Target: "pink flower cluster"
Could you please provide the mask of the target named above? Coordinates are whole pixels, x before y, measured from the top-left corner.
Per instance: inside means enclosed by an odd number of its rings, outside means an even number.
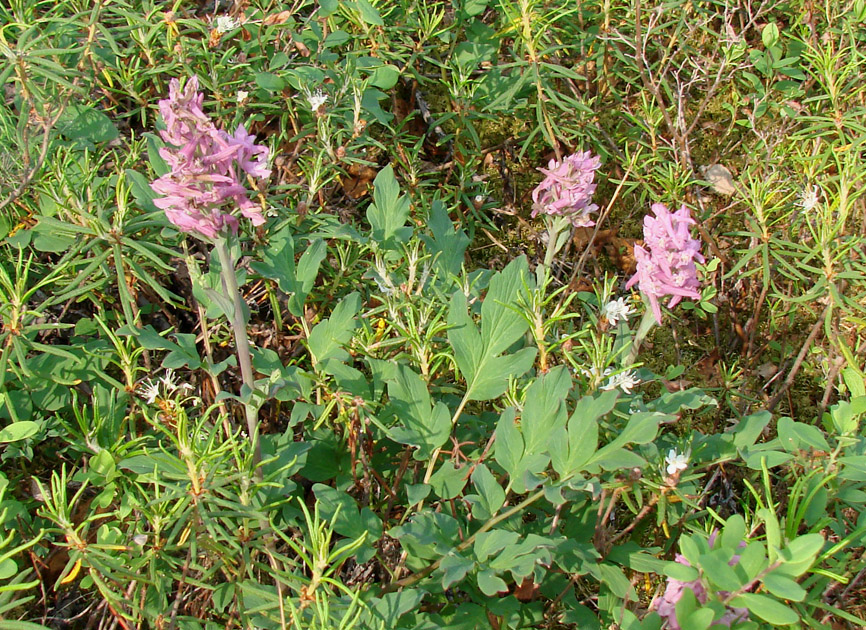
[[[667,619],[667,627],[671,630],[682,630],[676,616],[676,606],[686,590],[691,590],[700,604],[706,604],[709,598],[707,590],[701,578],[687,583],[673,578],[668,578],[665,592],[662,597],[653,601],[651,608],[656,610],[661,617]],[[726,611],[722,617],[710,624],[714,626],[725,626],[729,628],[736,622],[748,620],[749,614],[747,608],[739,608],[727,607]],[[686,566],[691,566],[688,560],[680,554],[675,555],[675,561]],[[715,531],[709,538],[709,548],[713,548],[717,535]],[[728,565],[734,566],[739,562],[740,556],[734,555]],[[727,592],[721,591],[717,593],[721,597],[729,596]],[[742,542],[740,547],[745,547],[746,543]]]
[[[649,248],[649,253],[642,246],[635,246],[634,253],[637,263],[637,272],[626,284],[627,289],[638,283],[640,290],[647,296],[657,323],[661,323],[661,310],[658,299],[668,295],[673,296],[667,306],[671,309],[685,297],[696,299],[700,297],[695,261],[705,262],[700,252],[700,240],[690,238],[689,226],[695,223],[685,205],[672,214],[663,203],[654,203],[651,208],[656,216],[647,215],[644,219],[644,239]]]
[[[538,168],[546,177],[532,193],[533,205],[532,218],[540,213],[557,216],[567,216],[575,227],[588,227],[596,224],[590,218],[590,214],[599,208],[590,202],[597,185],[593,183],[595,172],[600,167],[600,158],[587,151],[568,156],[561,162],[551,159],[547,169]]]
[[[236,208],[256,226],[265,223],[261,211],[247,196],[247,191],[241,180],[245,173],[258,178],[267,178],[270,174],[267,164],[269,150],[266,146],[254,144],[255,137],[247,133],[243,125],[239,125],[233,136],[217,128],[202,109],[204,96],[198,92],[198,78],[193,76],[181,91],[179,80],[171,79],[169,98],[159,101],[159,110],[167,128],[159,134],[168,145],[159,151],[172,170],[151,184],[154,191],[163,196],[154,200],[156,206],[165,210],[167,218],[182,231],[196,233],[207,238],[214,238],[227,228],[236,234],[239,220],[225,207]]]

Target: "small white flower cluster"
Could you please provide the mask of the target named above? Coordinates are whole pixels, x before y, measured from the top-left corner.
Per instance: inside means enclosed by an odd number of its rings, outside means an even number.
[[[640,379],[636,375],[634,370],[627,370],[611,375],[615,370],[612,368],[606,368],[601,374],[594,365],[588,369],[581,367],[580,372],[592,382],[597,383],[606,378],[606,382],[599,388],[603,390],[611,390],[619,388],[624,392],[630,394],[632,389],[641,383]]]
[[[809,212],[813,210],[821,202],[817,185],[814,185],[810,188],[803,189],[798,196],[798,200],[795,205],[802,208],[804,211]]]
[[[674,449],[670,449],[665,459],[665,463],[667,464],[666,470],[669,475],[673,475],[681,472],[687,468],[689,463],[689,452],[679,453]]]
[[[308,93],[306,97],[308,103],[312,111],[316,113],[320,107],[326,103],[328,99],[328,95],[320,89],[313,93]]]
[[[601,314],[607,319],[610,324],[615,326],[620,320],[627,321],[629,316],[633,314],[633,310],[627,302],[627,297],[621,297],[608,302],[603,308]]]
[[[240,22],[237,18],[227,15],[221,15],[216,18],[214,24],[214,30],[221,35],[226,33],[240,26]]]
[[[640,379],[636,377],[634,370],[625,370],[627,371],[620,372],[608,378],[606,383],[600,387],[603,390],[611,390],[619,388],[624,392],[630,394],[632,389],[641,383]],[[604,373],[607,374],[609,370]]]
[[[192,390],[193,386],[189,383],[177,384],[174,379],[173,370],[167,369],[164,376],[154,381],[148,379],[142,383],[137,392],[148,404],[153,404],[160,397],[167,398],[179,390]]]

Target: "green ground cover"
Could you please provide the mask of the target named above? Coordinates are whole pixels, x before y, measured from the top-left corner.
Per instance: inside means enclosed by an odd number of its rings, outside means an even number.
[[[294,1],[7,0],[0,7],[0,628],[550,629],[862,628],[866,623],[866,384],[866,204],[864,200],[866,4],[863,0],[610,0]]]

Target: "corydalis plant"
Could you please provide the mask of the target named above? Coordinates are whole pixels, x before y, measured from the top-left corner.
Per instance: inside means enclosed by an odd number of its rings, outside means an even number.
[[[685,297],[700,299],[698,278],[695,261],[704,262],[704,258],[700,253],[700,241],[691,238],[689,226],[695,223],[685,205],[672,214],[663,203],[655,203],[651,208],[656,217],[647,215],[644,219],[644,239],[650,251],[638,245],[633,249],[637,263],[637,272],[626,284],[627,289],[637,284],[648,300],[657,323],[661,323],[661,309],[658,299],[668,296],[672,296],[668,304],[669,309],[675,306]]]
[[[258,178],[267,178],[270,174],[267,164],[269,150],[266,146],[255,144],[253,135],[248,134],[244,126],[239,124],[233,135],[217,128],[202,109],[204,96],[198,90],[198,79],[193,75],[182,90],[177,79],[171,79],[169,97],[159,101],[159,111],[167,127],[159,133],[168,146],[160,148],[160,156],[170,165],[170,171],[152,183],[153,190],[163,196],[154,200],[156,206],[165,210],[167,218],[182,231],[212,240],[223,232],[238,233],[238,220],[231,210],[237,209],[256,226],[265,223],[260,208],[250,200],[241,178],[249,175]]]
[[[638,284],[645,301],[650,303],[650,310],[646,311],[633,340],[631,348],[625,360],[625,365],[633,365],[641,344],[654,323],[661,324],[662,314],[659,300],[667,296],[672,296],[668,304],[669,309],[675,306],[685,297],[700,300],[700,288],[695,261],[704,262],[704,258],[700,253],[700,241],[691,237],[689,229],[695,222],[685,204],[674,214],[662,203],[655,203],[650,207],[655,217],[648,215],[644,218],[644,240],[650,251],[639,245],[634,246],[634,253],[637,263],[637,272],[626,284],[627,289]]]
[[[251,399],[255,385],[244,303],[238,286],[234,260],[229,247],[229,240],[237,234],[239,225],[233,211],[237,209],[256,226],[263,224],[265,220],[259,208],[248,198],[246,189],[241,180],[243,174],[259,178],[266,178],[271,173],[267,166],[268,148],[254,143],[254,137],[240,124],[233,135],[218,129],[203,111],[203,96],[198,90],[198,77],[191,77],[182,91],[178,79],[170,81],[169,98],[159,101],[159,109],[167,128],[159,133],[168,145],[159,151],[172,170],[151,184],[153,190],[165,196],[154,200],[155,205],[165,210],[167,218],[180,229],[212,243],[219,259],[223,290],[221,305],[230,323],[235,339],[238,362],[245,388],[241,390],[249,436],[253,444],[255,466],[262,460],[258,440],[258,409]],[[261,471],[256,467],[256,476],[261,480]]]
[[[590,203],[596,188],[594,181],[595,171],[600,167],[600,158],[587,151],[568,156],[562,161],[551,160],[547,169],[538,168],[546,177],[532,193],[533,203],[532,217],[542,214],[567,217],[574,227],[589,227],[595,224],[589,215],[599,209],[596,204]]]
[[[544,262],[537,270],[539,287],[546,285],[546,275],[555,255],[564,245],[568,239],[570,227],[588,227],[596,224],[589,215],[599,208],[590,201],[597,185],[593,183],[596,170],[600,167],[600,159],[587,151],[568,156],[561,161],[551,160],[547,169],[538,168],[546,177],[532,192],[533,204],[532,218],[543,213],[548,235],[547,249]]]

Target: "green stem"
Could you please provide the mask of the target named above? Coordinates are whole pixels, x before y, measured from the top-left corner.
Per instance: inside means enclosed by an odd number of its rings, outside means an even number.
[[[242,299],[235,274],[235,265],[229,250],[226,238],[215,239],[214,245],[220,262],[222,280],[226,296],[233,301],[233,308],[229,323],[233,331],[236,347],[236,351],[243,382],[249,390],[251,396],[255,391],[255,383],[253,373],[249,340],[247,332]],[[255,473],[257,479],[261,481],[262,473],[259,466],[261,460],[261,451],[258,436],[258,420],[256,406],[249,400],[243,400],[249,437],[253,445]]]
[[[635,363],[640,347],[648,333],[656,322],[652,309],[648,308],[649,302],[645,294],[642,293],[642,302],[647,306],[637,331],[633,339],[631,346],[623,364],[625,368]]]

